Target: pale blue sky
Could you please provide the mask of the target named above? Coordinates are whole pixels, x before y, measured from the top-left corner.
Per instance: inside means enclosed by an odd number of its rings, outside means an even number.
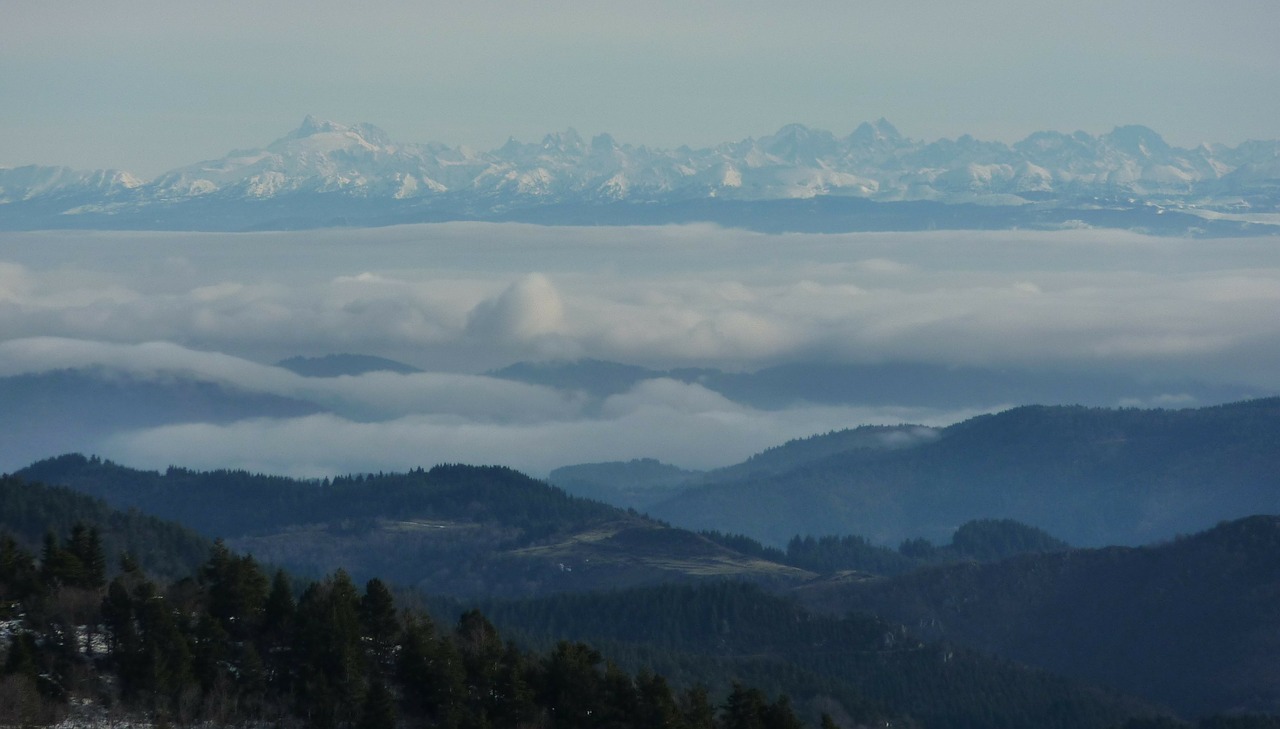
[[[861,121],[885,116],[909,136],[928,139],[966,134],[1012,142],[1039,128],[1100,133],[1120,124],[1147,124],[1178,145],[1280,137],[1280,4],[1272,0],[1235,0],[1225,5],[1196,0],[809,2],[587,2],[204,2],[136,0],[126,3],[7,0],[0,8],[0,167],[33,163],[126,169],[145,177],[237,148],[261,147],[295,127],[305,115],[378,124],[399,141],[499,146],[510,135],[528,142],[571,125],[587,136],[607,131],[622,141],[660,146],[702,145],[766,134],[795,121],[846,135]]]

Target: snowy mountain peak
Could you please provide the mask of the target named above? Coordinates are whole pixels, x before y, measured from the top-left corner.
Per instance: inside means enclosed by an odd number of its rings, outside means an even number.
[[[1170,152],[1170,147],[1160,135],[1150,128],[1140,125],[1128,125],[1117,127],[1111,132],[1101,137],[1115,148],[1130,155],[1141,158],[1165,158]]]
[[[884,138],[890,140],[899,140],[903,138],[896,127],[883,117],[879,117],[873,125],[877,132]]]
[[[760,140],[760,146],[768,153],[778,159],[792,164],[815,164],[820,160],[834,154],[837,150],[839,143],[831,133],[824,130],[815,130],[800,124],[788,124],[779,129],[776,133]]]
[[[544,137],[542,147],[545,151],[565,153],[575,155],[581,154],[586,148],[585,142],[576,130],[571,127],[562,132],[549,134]]]
[[[307,115],[299,127],[279,141],[306,140],[313,137],[338,136],[361,142],[370,147],[383,147],[390,146],[392,142],[388,134],[378,127],[368,123],[346,124]]]
[[[867,147],[888,144],[894,144],[902,141],[901,135],[897,129],[882,116],[874,122],[863,122],[848,136],[848,141],[855,146]]]
[[[308,114],[297,129],[287,136],[287,138],[300,139],[323,133],[340,133],[349,131],[350,127],[328,120],[318,118],[313,115]]]
[[[702,148],[660,149],[621,143],[605,133],[586,141],[572,128],[526,143],[512,139],[490,152],[436,143],[401,145],[373,124],[346,124],[307,116],[295,130],[263,148],[234,151],[223,157],[181,167],[145,183],[122,171],[82,172],[46,166],[0,170],[0,209],[38,200],[67,200],[57,215],[89,213],[109,215],[203,198],[210,204],[319,195],[425,206],[444,219],[457,210],[468,216],[547,203],[573,205],[610,201],[665,202],[715,197],[738,200],[779,200],[818,197],[860,197],[883,201],[922,200],[1010,205],[1052,200],[1097,206],[1099,200],[1140,199],[1161,204],[1280,210],[1280,142],[1247,142],[1238,146],[1201,145],[1193,149],[1173,148],[1147,126],[1121,126],[1106,134],[1037,132],[1012,145],[965,136],[928,142],[905,138],[884,118],[862,123],[846,138],[800,124],[788,124],[769,135]]]
[[[603,133],[592,138],[590,144],[592,152],[596,154],[607,153],[611,153],[619,148],[619,146],[611,135]]]

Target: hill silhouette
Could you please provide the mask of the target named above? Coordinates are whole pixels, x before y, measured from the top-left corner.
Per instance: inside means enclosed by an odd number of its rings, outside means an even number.
[[[1205,529],[1219,521],[1260,513],[1280,513],[1280,398],[1268,398],[1197,409],[1171,410],[1108,409],[1073,406],[1028,406],[966,420],[899,449],[856,447],[794,464],[786,471],[758,473],[690,489],[648,508],[650,514],[683,527],[746,534],[767,544],[782,545],[794,534],[859,534],[884,545],[915,537],[944,542],[958,525],[974,519],[1007,518],[1035,526],[1075,545],[1140,544]]]

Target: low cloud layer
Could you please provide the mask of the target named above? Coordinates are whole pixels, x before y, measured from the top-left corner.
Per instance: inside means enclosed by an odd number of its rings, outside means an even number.
[[[757,452],[792,439],[864,423],[922,422],[943,425],[976,413],[894,408],[832,408],[808,407],[766,412],[735,406],[700,387],[669,382],[645,382],[631,393],[611,399],[605,416],[529,423],[482,421],[425,414],[378,422],[355,422],[328,414],[300,418],[251,420],[227,425],[181,424],[119,434],[103,442],[103,450],[124,463],[159,469],[174,463],[199,468],[235,467],[270,473],[314,477],[353,472],[392,471],[450,462],[508,465],[539,477],[562,465],[652,457],[688,468],[710,469],[738,462]],[[691,396],[693,400],[673,401],[672,394]]]
[[[59,447],[99,453],[127,464],[162,469],[171,464],[210,469],[226,467],[310,477],[369,471],[398,470],[450,461],[508,465],[539,476],[569,463],[655,457],[690,468],[712,468],[730,464],[789,439],[865,423],[921,422],[942,425],[976,413],[920,408],[863,408],[802,405],[768,412],[744,406],[699,385],[661,378],[642,381],[627,391],[597,401],[579,392],[466,374],[369,372],[361,375],[315,378],[224,354],[199,351],[160,341],[135,345],[47,337],[0,341],[0,378],[70,370],[108,381],[170,383],[210,383],[231,391],[276,396],[313,404],[327,412],[299,417],[258,417],[231,423],[183,422],[146,428],[82,433],[79,441],[58,440]],[[25,453],[26,460],[5,465],[15,468],[52,453]]]
[[[419,413],[478,421],[537,422],[578,417],[583,407],[583,398],[542,387],[482,376],[450,373],[412,373],[372,372],[357,376],[308,378],[279,367],[260,364],[224,354],[196,351],[166,342],[127,345],[57,338],[35,338],[0,342],[0,377],[62,369],[103,370],[151,380],[181,379],[212,383],[244,392],[274,395],[313,403],[351,420],[381,421]]]
[[[113,435],[104,455],[145,465],[239,466],[294,473],[382,470],[445,461],[497,462],[541,472],[570,462],[653,456],[695,468],[723,465],[789,438],[867,422],[947,422],[965,413],[808,407],[758,413],[695,385],[652,380],[600,404],[577,395],[478,375],[518,360],[593,358],[668,368],[688,365],[748,370],[791,361],[896,362],[1025,367],[1242,384],[1280,391],[1280,247],[1265,239],[1199,241],[1155,238],[1109,231],[768,235],[700,226],[649,228],[557,228],[521,225],[447,224],[378,229],[242,234],[40,232],[0,234],[0,377],[98,365],[146,378],[182,377],[317,403],[329,413],[286,421],[256,421],[217,426],[195,423]],[[424,374],[308,379],[269,365],[280,358],[341,352],[381,355],[416,365]]]

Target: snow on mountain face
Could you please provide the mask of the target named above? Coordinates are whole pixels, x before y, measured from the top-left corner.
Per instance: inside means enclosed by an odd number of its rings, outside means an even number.
[[[308,116],[299,128],[263,149],[233,152],[221,159],[198,163],[166,173],[149,185],[156,198],[175,199],[196,191],[200,194],[224,192],[251,198],[262,198],[297,192],[346,192],[351,194],[396,197],[420,191],[440,191],[447,187],[435,181],[424,164],[429,160],[415,150],[394,145],[386,133],[370,124],[344,125]]]
[[[846,196],[886,200],[972,201],[977,196],[1016,202],[1024,195],[1075,199],[1129,196],[1200,203],[1247,199],[1274,207],[1280,202],[1280,142],[1249,142],[1234,148],[1211,144],[1185,150],[1170,146],[1153,129],[1125,125],[1105,134],[1038,132],[1011,146],[967,136],[926,142],[905,138],[885,119],[860,124],[846,137],[792,123],[773,134],[703,149],[657,150],[625,144],[604,133],[586,141],[573,129],[547,135],[537,144],[512,140],[488,153],[437,144],[400,144],[370,124],[344,124],[308,116],[297,129],[260,149],[233,151],[224,157],[178,168],[145,183],[118,171],[79,172],[53,167],[0,168],[0,204],[67,198],[69,210],[182,202],[191,199],[257,200],[307,194],[334,194],[356,198],[411,201],[446,198],[464,206],[503,204],[499,201],[659,201],[714,197],[746,200]]]
[[[77,171],[64,167],[46,167],[30,165],[16,168],[0,168],[0,204],[35,199],[33,198],[91,194],[110,198],[140,187],[145,183],[129,173],[115,170]]]

